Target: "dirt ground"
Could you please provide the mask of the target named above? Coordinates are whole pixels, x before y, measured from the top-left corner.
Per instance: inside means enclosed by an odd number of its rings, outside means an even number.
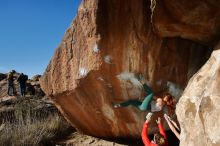
[[[141,140],[142,139],[136,140],[127,139],[113,140],[105,140],[98,138],[97,138],[90,136],[84,135],[77,132],[74,132],[69,138],[69,140],[64,140],[66,141],[60,142],[56,145],[59,146],[144,146]],[[166,131],[167,136],[168,140],[169,146],[179,146],[179,141],[171,131]],[[150,139],[152,139],[152,136],[149,136]]]
[[[128,140],[123,139],[117,140],[105,140],[98,138],[97,138],[90,136],[84,135],[77,132],[73,133],[69,139],[70,140],[63,141],[58,143],[57,146],[143,146],[141,140]]]

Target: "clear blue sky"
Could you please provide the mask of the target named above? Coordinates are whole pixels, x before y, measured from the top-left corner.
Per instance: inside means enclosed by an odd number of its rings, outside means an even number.
[[[31,77],[36,74],[42,74],[46,68],[56,48],[57,48],[63,37],[65,32],[70,25],[75,16],[77,12],[78,7],[82,0],[0,0],[0,72],[7,72],[14,69],[19,72],[22,72],[29,75]]]

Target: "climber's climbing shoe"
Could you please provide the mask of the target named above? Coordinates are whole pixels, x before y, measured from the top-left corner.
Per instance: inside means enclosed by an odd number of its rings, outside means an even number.
[[[118,108],[122,106],[118,103],[117,104],[113,104],[114,109],[115,108]]]

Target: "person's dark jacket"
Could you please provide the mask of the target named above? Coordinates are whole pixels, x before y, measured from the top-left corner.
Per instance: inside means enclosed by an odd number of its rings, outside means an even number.
[[[17,81],[21,84],[25,84],[28,79],[28,76],[23,74],[22,74],[18,77]]]

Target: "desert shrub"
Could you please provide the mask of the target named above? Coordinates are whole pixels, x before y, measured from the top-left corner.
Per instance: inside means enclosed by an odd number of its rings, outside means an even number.
[[[38,108],[36,107],[40,105],[35,105],[34,103],[25,101],[27,102],[21,102],[16,104],[15,107],[14,115],[14,119],[7,120],[2,123],[1,122],[0,135],[0,146],[36,146],[44,145],[42,144],[50,142],[64,132],[69,128],[69,126],[65,120],[63,118],[56,110],[50,111],[49,112],[47,108],[41,108],[41,110],[37,109]]]

